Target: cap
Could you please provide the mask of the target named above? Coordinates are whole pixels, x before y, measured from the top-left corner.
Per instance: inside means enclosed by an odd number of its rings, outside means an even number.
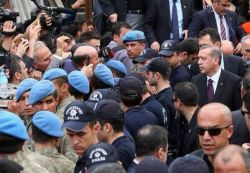
[[[55,89],[54,85],[51,81],[47,80],[41,80],[37,82],[32,86],[32,87],[29,94],[28,103],[32,105],[36,103],[46,97],[54,93]]]
[[[89,92],[89,82],[85,74],[82,73],[84,72],[78,71],[72,71],[68,76],[68,83],[74,88],[78,91],[84,94],[88,94]]]
[[[133,30],[128,32],[123,36],[123,43],[127,42],[138,41],[144,41],[145,39],[145,37],[144,32],[137,30]]]
[[[166,164],[165,164],[161,161],[155,157],[153,156],[149,156],[145,157],[137,166],[136,169],[136,173],[154,173],[152,172],[159,173],[168,173],[168,168]]]
[[[178,42],[179,41],[173,40],[167,40],[162,43],[160,52],[157,54],[165,56],[170,56],[174,54],[175,52],[176,50],[177,52],[177,46],[176,46]]]
[[[125,77],[133,77],[139,79],[144,89],[145,86],[146,88],[146,80],[144,76],[140,73],[139,73],[134,72],[129,74]]]
[[[152,59],[152,60],[147,66],[147,70],[150,71],[154,72],[158,72],[165,75],[169,76],[171,71],[171,69],[167,62],[166,62],[164,58],[159,57]]]
[[[169,173],[188,173],[192,172],[193,173],[209,173],[209,170],[207,165],[204,160],[194,155],[190,154],[186,155],[186,156],[175,159],[171,164],[169,168]]]
[[[40,111],[35,114],[34,115],[32,119],[32,124],[34,125],[40,130],[46,134],[54,137],[58,137],[59,138],[63,136],[63,131],[61,129],[62,124],[61,123],[59,119],[56,114],[53,113],[49,111]]]
[[[119,157],[115,147],[113,145],[106,143],[98,143],[93,145],[87,150],[85,155],[84,158],[86,158],[86,166],[88,170],[89,173],[90,173],[97,167],[102,164],[107,163],[114,163],[119,161]]]
[[[136,98],[141,96],[143,91],[143,87],[141,83],[137,78],[131,77],[124,77],[126,78],[121,78],[119,82],[119,87],[120,95],[123,97],[132,98]]]
[[[121,62],[117,60],[109,60],[106,64],[106,66],[119,72],[124,74],[125,76],[127,74],[127,70],[124,64]]]
[[[57,78],[63,77],[67,77],[67,74],[63,69],[59,68],[55,68],[50,70],[49,70],[45,72],[42,79],[47,80],[51,80],[51,81]]]
[[[89,122],[94,120],[95,118],[92,108],[91,108],[88,106],[82,101],[75,101],[66,106],[66,107],[64,111],[64,122],[62,126],[62,128],[66,128],[76,132],[80,132]]]
[[[2,110],[0,112],[0,133],[1,133],[12,136],[13,137],[23,140],[28,140],[29,138],[26,129],[22,120],[16,115],[8,111]]]
[[[118,120],[123,120],[124,118],[124,113],[121,108],[120,104],[114,100],[108,99],[103,99],[105,100],[100,100],[97,104],[95,109],[94,110],[97,118],[104,120],[111,120],[109,119]]]
[[[153,49],[147,48],[143,50],[139,56],[135,59],[133,59],[133,63],[142,63],[153,58],[157,56],[157,51],[156,51]]]
[[[89,98],[88,101],[97,102],[103,99],[110,99],[114,100],[118,102],[120,102],[119,96],[118,92],[111,88],[106,88],[104,89],[98,89],[93,92],[92,93]]]
[[[93,74],[100,80],[106,84],[113,87],[114,85],[114,80],[112,72],[106,65],[102,64],[99,64],[95,67],[94,72]]]
[[[33,85],[37,82],[37,80],[32,78],[28,78],[24,80],[18,85],[16,92],[15,99],[17,102],[23,94],[31,89]]]

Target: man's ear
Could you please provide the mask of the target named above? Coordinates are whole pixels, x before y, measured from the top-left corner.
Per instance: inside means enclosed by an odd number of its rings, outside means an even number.
[[[95,122],[97,123],[93,126],[93,130],[96,134],[97,133],[100,131],[100,127],[101,127],[99,123],[100,122]]]
[[[221,42],[219,41],[218,40],[215,44],[216,47],[221,48]]]
[[[16,80],[20,81],[22,77],[22,76],[21,72],[15,72],[15,74],[14,75]]]
[[[155,155],[158,159],[163,160],[166,158],[167,153],[165,152],[167,152],[167,148],[160,147],[156,153],[155,154]]]
[[[114,41],[116,42],[119,38],[119,36],[115,34],[112,36]]]
[[[37,69],[37,63],[34,61],[32,65],[33,68],[36,69]]]
[[[155,74],[155,78],[158,79],[160,78],[161,74],[158,72],[153,73]]]
[[[110,123],[107,123],[104,125],[105,131],[106,132],[108,133],[112,131],[112,127]]]
[[[63,92],[67,92],[69,87],[70,86],[66,83],[63,83],[61,87],[61,91]]]

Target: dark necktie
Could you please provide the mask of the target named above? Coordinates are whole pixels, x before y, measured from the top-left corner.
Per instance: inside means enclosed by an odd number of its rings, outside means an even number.
[[[225,27],[223,21],[223,16],[220,15],[220,24],[221,34],[221,38],[222,40],[226,40],[226,34]]]
[[[176,4],[177,0],[173,0],[172,15],[172,27],[173,39],[175,40],[179,40],[179,33],[178,18],[177,9]]]
[[[214,91],[213,84],[212,86],[213,80],[211,79],[208,80],[207,91],[207,99],[208,103],[209,103],[213,102],[214,98]]]

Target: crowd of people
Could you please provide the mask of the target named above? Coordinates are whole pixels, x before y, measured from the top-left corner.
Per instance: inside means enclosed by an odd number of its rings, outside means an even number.
[[[33,10],[31,19],[22,23],[21,27],[11,20],[2,21],[0,45],[0,79],[5,75],[8,79],[8,89],[3,90],[4,82],[0,80],[1,96],[6,94],[7,98],[0,98],[0,173],[126,173],[201,173],[227,173],[232,171],[244,173],[250,173],[250,36],[247,29],[248,11],[244,12],[245,6],[249,6],[249,2],[232,2],[228,0],[160,0],[93,0],[94,20],[75,21],[78,9],[85,6],[86,0],[77,0],[66,5],[71,11],[64,15],[54,16],[45,11]]]

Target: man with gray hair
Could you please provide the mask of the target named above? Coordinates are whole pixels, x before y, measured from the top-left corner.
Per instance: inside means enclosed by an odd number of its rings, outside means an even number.
[[[219,172],[221,173],[226,172],[230,172],[232,171],[237,172],[246,173],[250,172],[250,155],[247,151],[240,147],[236,145],[229,145],[216,154],[213,165],[215,170],[215,172]]]
[[[198,56],[199,58],[198,63],[200,70],[201,74],[196,75],[192,78],[192,82],[197,86],[200,96],[199,101],[199,105],[202,106],[208,103],[215,102],[223,103],[229,107],[231,111],[239,109],[241,107],[241,103],[240,90],[239,85],[242,79],[233,73],[222,70],[220,66],[221,60],[221,53],[220,49],[215,46],[203,46],[199,52]]]
[[[250,35],[247,35],[243,37],[241,41],[242,48],[241,53],[243,55],[242,57],[244,61],[246,61],[250,60]]]
[[[33,68],[34,68],[39,71],[43,73],[48,70],[59,67],[60,66],[63,64],[63,58],[55,54],[52,54],[52,53],[48,47],[47,47],[45,43],[41,41],[37,41],[35,44],[34,53],[34,57]]]
[[[34,54],[34,58],[33,67],[37,70],[42,72],[42,73],[46,71],[51,62],[52,58],[52,53],[49,49],[44,42],[40,41],[37,41],[35,45]]]

